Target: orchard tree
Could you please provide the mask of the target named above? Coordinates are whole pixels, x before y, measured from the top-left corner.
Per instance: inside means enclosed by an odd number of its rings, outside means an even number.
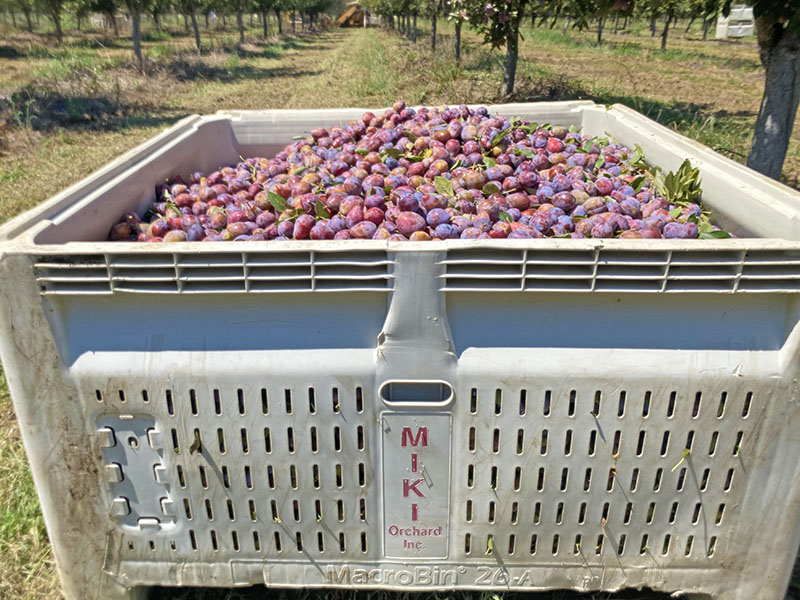
[[[113,28],[115,37],[119,37],[119,26],[116,18],[117,6],[115,0],[92,0],[90,5],[92,11],[97,12],[103,15],[107,25],[110,24]]]
[[[41,9],[48,17],[52,21],[55,31],[57,43],[60,46],[63,42],[62,17],[65,3],[64,0],[39,0],[39,2]]]
[[[780,178],[800,98],[800,8],[796,0],[754,0],[753,5],[760,56],[766,72],[765,86],[747,164],[751,168],[774,179]],[[725,15],[729,14],[732,0],[726,0],[723,11]]]
[[[465,0],[453,0],[450,5],[450,12],[447,19],[454,21],[455,36],[454,37],[454,51],[456,62],[460,64],[461,54],[461,32],[463,23],[468,21],[468,14],[465,8]]]
[[[171,11],[173,7],[173,0],[152,0],[149,9],[149,11],[152,17],[157,30],[161,30],[160,17],[165,14]]]
[[[703,40],[707,40],[707,33],[710,26],[718,15],[721,9],[721,5],[720,0],[689,0],[687,10],[690,20],[686,30],[687,34],[692,24],[698,17],[702,22]]]
[[[431,22],[431,48],[434,52],[436,49],[437,25],[437,18],[442,9],[442,0],[426,0],[426,6]]]
[[[33,33],[32,14],[34,9],[33,0],[11,0],[8,5],[8,9],[13,12],[20,11],[23,13],[26,21],[26,28],[29,33]]]
[[[486,3],[482,0],[465,0],[470,24],[483,36],[484,42],[488,44],[493,48],[500,48],[505,46],[506,54],[503,66],[503,76],[501,90],[501,95],[508,96],[513,93],[518,59],[519,43],[519,28],[527,4],[527,0],[490,0]]]
[[[266,40],[268,36],[268,18],[270,11],[277,9],[277,0],[255,0],[255,7],[261,16],[263,31],[263,36]]]
[[[198,4],[198,0],[179,0],[178,5],[178,9],[182,12],[184,16],[188,16],[190,18],[196,46],[198,53],[202,51],[201,42],[197,16],[198,9],[203,9],[204,7]]]
[[[318,19],[319,15],[323,14],[331,8],[333,0],[304,0],[304,11],[309,17],[309,27],[313,26],[315,19]]]
[[[144,64],[141,47],[141,17],[142,13],[148,10],[150,5],[150,0],[125,0],[126,5],[131,19],[131,37],[133,45],[133,50],[137,65],[137,67],[141,72],[144,68]]]
[[[237,28],[239,32],[239,43],[244,44],[245,40],[244,21],[243,16],[245,10],[250,10],[250,0],[231,0],[236,13]]]

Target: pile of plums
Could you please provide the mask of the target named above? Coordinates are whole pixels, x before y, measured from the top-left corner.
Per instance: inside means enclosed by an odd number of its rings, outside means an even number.
[[[560,126],[541,125],[490,114],[486,108],[451,107],[411,109],[398,102],[378,116],[370,112],[344,127],[317,128],[271,158],[249,158],[207,174],[198,172],[185,179],[179,175],[156,187],[156,199],[144,219],[134,213],[126,214],[110,231],[110,239],[147,242],[368,239],[407,240],[568,237],[573,238],[697,238],[702,210],[696,202],[671,203],[657,193],[653,178],[638,149],[630,149],[606,138],[590,137]]]

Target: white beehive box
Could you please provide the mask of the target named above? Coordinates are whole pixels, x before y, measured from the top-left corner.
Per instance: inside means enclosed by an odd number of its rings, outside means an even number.
[[[731,8],[730,13],[727,17],[720,15],[717,20],[716,35],[716,39],[739,38],[755,35],[755,21],[752,7],[742,5],[738,5]]]

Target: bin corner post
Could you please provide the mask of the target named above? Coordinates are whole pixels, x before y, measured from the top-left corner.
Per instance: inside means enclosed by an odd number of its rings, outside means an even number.
[[[106,572],[106,536],[97,535],[98,530],[111,530],[114,526],[104,512],[96,444],[85,418],[84,411],[76,386],[69,380],[45,314],[45,309],[34,275],[32,260],[29,255],[6,253],[0,260],[0,350],[15,412],[42,509],[64,595],[67,600],[139,600],[147,596],[144,588],[129,588]]]
[[[415,251],[396,251],[392,255],[394,287],[390,297],[387,316],[378,340],[376,374],[376,383],[379,387],[388,380],[422,380],[447,382],[455,389],[456,356],[446,311],[444,294],[440,289],[445,252]]]
[[[731,578],[730,588],[721,596],[733,600],[770,600],[783,597],[788,587],[800,545],[800,463],[797,459],[800,453],[800,375],[797,368],[798,362],[793,361],[791,367],[783,373],[786,393],[774,396],[752,443],[742,445],[742,461],[748,461],[748,452],[754,457],[746,463],[751,479],[747,493],[742,500],[743,513],[753,518],[745,518],[737,535],[739,547],[745,549],[737,578]],[[785,533],[775,535],[778,522],[785,523]]]

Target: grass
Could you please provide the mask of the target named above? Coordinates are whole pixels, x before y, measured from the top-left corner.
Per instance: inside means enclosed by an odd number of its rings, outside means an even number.
[[[452,24],[441,22],[437,53],[432,53],[424,34],[415,45],[390,32],[360,29],[262,39],[259,28],[248,29],[248,43],[239,46],[234,30],[202,29],[203,53],[197,53],[181,22],[164,19],[169,34],[148,31],[143,46],[148,65],[144,76],[133,71],[130,43],[101,30],[79,34],[68,30],[64,48],[55,48],[45,20],[35,35],[0,29],[0,126],[0,218],[1,222],[38,203],[186,115],[223,109],[316,108],[339,106],[385,106],[402,97],[407,103],[499,102],[500,54],[483,48],[477,35],[465,30],[461,65],[452,60]],[[642,35],[630,32],[606,33],[603,46],[595,46],[594,34],[541,28],[525,28],[514,101],[589,98],[602,103],[622,102],[672,128],[741,161],[745,158],[764,80],[753,41],[700,43],[698,25],[687,36],[680,27],[671,36],[667,52],[658,48],[659,39],[649,37],[645,23],[633,23]],[[51,600],[59,597],[51,555],[4,378],[0,370],[0,598]],[[266,593],[262,587],[249,590],[158,590],[154,596],[161,600],[225,600],[260,598]],[[273,591],[280,600],[305,600],[308,596],[341,599],[397,600],[400,595],[379,593]],[[784,171],[785,180],[796,185],[800,175],[800,129],[796,129]],[[556,593],[520,595],[537,600],[626,597],[654,600],[658,596],[642,592],[618,596]],[[426,600],[495,600],[491,593],[425,595]],[[800,572],[793,582],[789,598],[800,598]]]

